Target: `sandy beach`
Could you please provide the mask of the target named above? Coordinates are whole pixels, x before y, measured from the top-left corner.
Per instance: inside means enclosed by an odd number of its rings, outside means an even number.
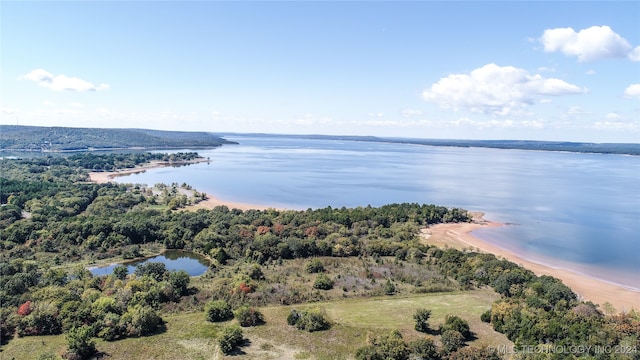
[[[235,202],[223,200],[217,197],[207,193],[206,195],[207,199],[195,205],[187,206],[185,210],[196,210],[200,208],[210,209],[218,206],[225,205],[231,209],[234,208],[242,210],[248,210],[252,209],[257,210],[275,209],[273,206]],[[112,172],[90,172],[89,174],[91,182],[100,183],[106,183],[112,181],[115,177],[122,176],[143,172],[147,170],[168,166],[166,163],[156,162],[145,166]]]
[[[576,293],[580,300],[591,301],[602,306],[607,302],[613,305],[618,312],[625,312],[632,309],[640,310],[640,292],[626,288],[598,279],[564,269],[554,268],[550,266],[530,261],[513,252],[494,245],[473,236],[472,231],[480,228],[504,226],[501,224],[484,220],[481,213],[475,213],[473,222],[467,223],[438,224],[422,230],[421,235],[424,243],[441,247],[446,246],[459,249],[471,249],[482,252],[490,253],[520,265],[532,271],[537,275],[549,275],[560,279]]]
[[[518,264],[532,271],[537,275],[549,275],[560,279],[576,293],[581,300],[591,301],[602,306],[606,303],[612,304],[617,311],[628,311],[632,309],[640,310],[640,292],[565,269],[556,268],[524,259],[517,253],[504,249],[473,236],[472,231],[480,228],[504,226],[501,224],[485,220],[480,213],[474,213],[474,220],[470,223],[458,223],[438,224],[422,230],[421,236],[424,243],[441,247],[450,247],[460,249],[471,249],[483,252],[490,253]],[[224,200],[207,193],[207,200],[188,207],[187,210],[196,210],[200,208],[213,208],[221,205],[242,210],[254,209],[259,210],[273,209],[274,207],[264,205],[234,202]],[[115,172],[90,172],[91,181],[102,183],[111,181],[117,176],[121,176],[139,172],[158,167],[167,166],[162,164],[152,164],[148,166]]]

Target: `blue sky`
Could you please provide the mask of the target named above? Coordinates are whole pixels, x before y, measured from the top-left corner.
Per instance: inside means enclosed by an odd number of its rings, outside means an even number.
[[[93,2],[1,2],[0,123],[49,126],[140,128],[226,132],[257,132],[303,134],[338,134],[467,139],[525,139],[640,143],[640,2],[447,2],[425,1],[399,2],[227,2],[207,1],[189,2],[115,1]]]

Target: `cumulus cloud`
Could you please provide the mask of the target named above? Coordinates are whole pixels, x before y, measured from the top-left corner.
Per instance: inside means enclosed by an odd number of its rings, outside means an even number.
[[[75,77],[69,77],[63,74],[58,75],[54,75],[43,69],[36,69],[23,76],[25,77],[22,78],[35,82],[39,85],[55,91],[92,91],[105,90],[109,88],[108,84],[95,85],[85,80]]]
[[[608,26],[594,26],[577,32],[572,28],[558,28],[545,30],[540,40],[544,47],[544,52],[561,52],[569,56],[576,56],[580,62],[586,62],[606,58],[620,58],[627,57],[634,61],[640,61],[640,50],[632,48],[628,41],[615,32]]]
[[[630,84],[624,91],[624,96],[628,98],[636,98],[640,99],[640,84]]]
[[[638,62],[640,61],[640,46],[636,46],[633,50],[629,52],[628,56],[631,61]]]
[[[523,69],[510,66],[502,67],[492,63],[476,69],[467,74],[453,74],[441,79],[423,92],[423,98],[427,101],[435,103],[446,109],[458,110],[463,107],[475,112],[498,115],[507,115],[519,111],[524,107],[533,104],[542,96],[556,96],[583,93],[587,90],[555,78],[545,78],[538,74],[532,75]]]

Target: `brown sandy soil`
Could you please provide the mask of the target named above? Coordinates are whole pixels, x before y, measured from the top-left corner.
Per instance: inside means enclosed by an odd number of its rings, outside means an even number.
[[[524,259],[516,253],[486,242],[472,235],[472,231],[481,228],[502,226],[502,224],[487,221],[482,218],[483,213],[474,213],[474,220],[470,223],[456,223],[438,224],[422,230],[421,236],[424,243],[441,247],[447,246],[458,249],[470,249],[493,254],[498,257],[506,259],[532,271],[537,275],[547,275],[555,277],[561,280],[577,294],[581,300],[591,301],[602,306],[606,303],[612,304],[617,311],[628,311],[632,309],[640,310],[640,292],[629,289],[598,279],[564,269],[556,268]]]

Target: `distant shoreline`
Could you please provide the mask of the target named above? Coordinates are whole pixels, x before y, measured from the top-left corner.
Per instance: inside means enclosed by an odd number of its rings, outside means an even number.
[[[549,265],[527,260],[517,253],[500,247],[474,236],[472,232],[476,229],[504,226],[504,224],[484,220],[482,213],[473,213],[473,221],[469,223],[451,223],[437,224],[421,230],[422,243],[433,245],[443,248],[450,247],[462,250],[470,248],[495,255],[497,257],[506,259],[532,271],[537,275],[547,275],[555,277],[561,280],[577,294],[581,300],[591,301],[602,306],[606,303],[613,305],[618,312],[626,312],[632,309],[640,310],[640,292],[600,279],[566,269],[555,268]],[[264,210],[271,209],[284,210],[270,206],[229,201],[207,194],[207,199],[196,204],[186,207],[187,210],[212,209],[218,206],[225,206],[242,210]],[[98,183],[104,183],[112,181],[116,177],[142,172],[151,169],[168,166],[157,162],[142,167],[114,172],[93,172],[89,173],[91,181]]]
[[[635,290],[597,278],[566,269],[553,267],[547,264],[542,264],[523,258],[520,254],[500,247],[474,236],[472,232],[477,229],[503,226],[502,224],[485,220],[482,213],[474,213],[474,220],[470,223],[453,223],[437,224],[422,230],[421,235],[423,243],[443,247],[451,247],[461,250],[470,248],[477,251],[493,254],[497,257],[506,259],[534,272],[537,276],[544,275],[552,276],[561,280],[575,292],[581,300],[591,301],[602,306],[607,302],[615,307],[617,312],[627,312],[633,309],[640,310],[640,291]]]

